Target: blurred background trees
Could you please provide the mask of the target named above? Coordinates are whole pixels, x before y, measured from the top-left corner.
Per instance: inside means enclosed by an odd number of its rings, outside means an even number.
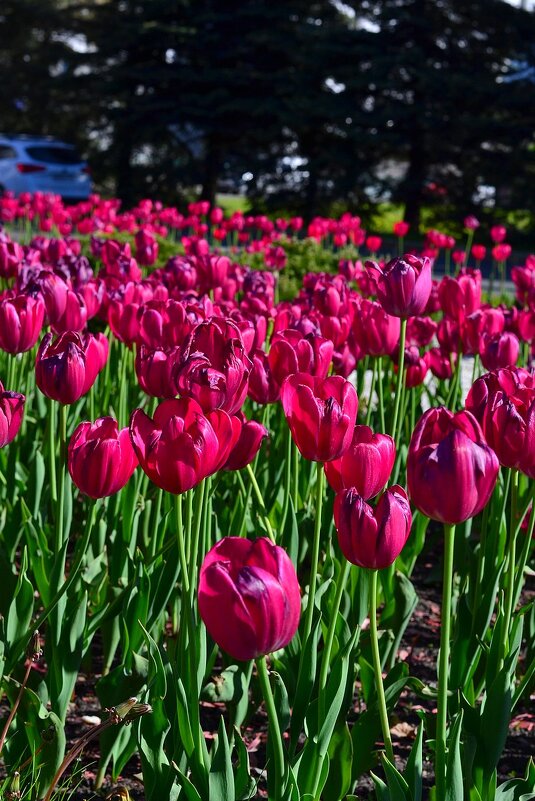
[[[90,161],[97,189],[118,194],[127,205],[148,194],[172,203],[196,193],[213,200],[216,192],[247,193],[256,208],[296,210],[308,215],[332,210],[338,205],[370,213],[384,201],[405,203],[405,217],[416,226],[424,209],[437,219],[488,207],[495,216],[517,210],[534,228],[532,187],[535,173],[535,13],[500,0],[268,0],[38,0],[3,0],[0,9],[0,128],[10,132],[49,133],[76,143]]]

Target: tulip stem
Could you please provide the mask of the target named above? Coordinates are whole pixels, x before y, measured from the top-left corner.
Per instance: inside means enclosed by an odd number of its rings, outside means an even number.
[[[48,424],[48,428],[49,442],[48,440],[49,453],[50,487],[52,504],[57,505],[57,489],[56,466],[56,435],[55,431],[56,427],[56,413],[55,402],[51,398],[49,403]]]
[[[279,531],[284,531],[286,519],[288,511],[291,489],[292,467],[292,450],[293,442],[290,429],[288,427],[287,434],[287,444],[285,470],[285,493]]]
[[[383,358],[379,356],[379,371],[378,392],[379,410],[380,418],[381,432],[386,433],[384,410],[383,381],[384,381],[383,362]]]
[[[397,445],[397,427],[402,391],[403,393],[404,373],[405,343],[406,337],[407,319],[402,319],[400,329],[399,355],[395,402],[394,413],[391,431],[391,434]]]
[[[525,533],[525,541],[521,552],[517,574],[517,578],[515,592],[513,602],[513,608],[516,607],[520,594],[522,586],[523,576],[529,553],[535,525],[535,482],[533,482],[532,499],[530,516],[527,530]],[[523,518],[518,522],[520,527],[523,519]]]
[[[382,676],[382,671],[378,640],[377,619],[377,584],[378,570],[372,570],[370,575],[371,579],[370,594],[370,638],[372,650],[372,655],[378,706],[386,754],[390,762],[394,765],[395,760],[390,732],[386,702]]]
[[[189,586],[190,586],[192,607],[197,577],[197,565],[203,518],[206,514],[206,479],[203,479],[195,489],[195,505],[193,518],[194,522],[193,532],[188,528],[187,556],[190,566],[191,572]]]
[[[319,682],[318,705],[318,722],[320,728],[322,725],[325,713],[325,696],[324,689],[326,685],[335,633],[339,610],[343,593],[350,571],[351,563],[344,558],[344,564],[340,571],[337,584],[335,597],[331,611],[331,618],[329,623],[329,627],[323,653]]]
[[[265,506],[262,494],[252,468],[249,463],[246,468],[248,474],[255,494],[258,502],[263,520],[268,536],[273,543],[275,543],[275,537]]]
[[[57,507],[56,514],[56,534],[55,551],[57,555],[63,546],[64,532],[64,508],[66,471],[65,470],[67,430],[67,406],[60,403],[59,410],[59,486]]]
[[[371,381],[369,394],[368,399],[368,405],[366,415],[366,425],[369,426],[371,421],[372,402],[375,389],[376,380],[377,372],[377,358],[374,358],[373,360]]]
[[[313,543],[311,559],[309,587],[309,593],[305,616],[305,624],[302,643],[305,644],[311,632],[315,598],[320,547],[321,531],[321,522],[324,484],[324,467],[322,462],[317,462],[316,498],[315,521]]]
[[[435,771],[436,791],[436,801],[445,801],[446,795],[446,737],[447,715],[448,670],[449,664],[453,567],[455,525],[444,524],[444,531],[445,538],[441,619],[441,634],[438,673],[437,729],[436,734]]]
[[[185,595],[189,596],[190,586],[187,565],[186,551],[185,547],[183,523],[182,494],[175,495],[175,507],[177,534],[177,541],[182,578],[182,582]],[[190,613],[183,598],[182,603],[187,615]]]
[[[502,643],[504,650],[509,648],[509,638],[513,608],[513,602],[515,586],[515,575],[516,557],[517,511],[518,483],[519,473],[514,468],[511,472],[511,494],[510,517],[507,569],[506,590],[504,617],[504,625]]]
[[[266,657],[263,656],[256,659],[256,663],[259,681],[267,711],[271,741],[271,746],[273,751],[275,772],[274,793],[272,797],[278,801],[283,798],[283,787],[285,772],[285,758],[282,737],[273,694],[270,683],[266,661]]]

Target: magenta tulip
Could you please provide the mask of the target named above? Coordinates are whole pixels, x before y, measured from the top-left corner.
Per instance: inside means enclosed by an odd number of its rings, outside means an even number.
[[[358,400],[355,388],[347,381],[340,376],[333,376],[325,379],[315,378],[307,374],[299,373],[287,378],[281,387],[281,399],[284,411],[294,442],[304,457],[314,461],[324,462],[339,458],[349,447],[352,439],[358,407]]]
[[[470,412],[462,411],[455,414],[444,407],[428,409],[420,419],[412,435],[407,460],[407,476],[410,499],[422,513],[434,520],[452,525],[462,522],[479,513],[488,502],[495,486],[499,468],[499,463],[494,452],[486,443],[480,425]]]
[[[130,439],[128,427],[119,431],[116,420],[110,417],[98,418],[95,423],[83,422],[77,427],[72,436],[68,448],[68,470],[75,485],[85,494],[94,499],[113,495],[125,486],[132,475],[138,463]]]
[[[210,635],[220,647],[234,659],[244,661],[259,657],[282,648],[290,642],[298,627],[300,615],[300,591],[295,569],[286,552],[265,538],[259,538],[254,543],[240,537],[224,537],[208,552],[201,567],[198,594],[199,612]]]
[[[334,506],[334,518],[341,550],[348,561],[361,567],[377,570],[390,566],[400,554],[408,538],[412,522],[412,517],[407,495],[400,486],[394,485],[386,490],[379,500],[375,508],[368,505],[355,489],[345,489],[336,496]]]
[[[431,262],[427,257],[420,258],[411,254],[406,254],[400,258],[394,258],[383,267],[375,262],[366,262],[367,266],[377,282],[377,295],[379,301],[387,313],[396,317],[405,318],[423,313],[426,308],[431,292],[432,283],[431,274]]]
[[[335,492],[339,492],[343,489],[355,488],[357,492],[364,500],[368,500],[378,494],[385,486],[389,478],[394,464],[396,452],[394,440],[390,435],[375,433],[366,425],[355,425],[352,440],[348,448],[340,458],[325,463],[325,473],[329,484]]]

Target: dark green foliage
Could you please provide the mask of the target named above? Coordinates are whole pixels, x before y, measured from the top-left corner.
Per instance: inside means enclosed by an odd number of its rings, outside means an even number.
[[[5,0],[0,11],[0,44],[2,129],[57,134],[77,143],[89,157],[97,187],[120,196],[126,205],[148,194],[172,203],[196,193],[213,200],[218,185],[238,188],[243,174],[251,173],[248,190],[256,209],[296,209],[310,216],[339,204],[369,213],[378,199],[391,197],[407,204],[405,217],[416,225],[423,205],[433,208],[437,220],[477,209],[477,187],[494,186],[497,209],[520,210],[532,220],[529,200],[534,171],[535,83],[527,79],[509,81],[510,75],[533,60],[535,15],[500,0],[376,0],[349,0],[342,4],[321,0],[231,0],[223,3],[212,0],[101,0],[97,2]]]

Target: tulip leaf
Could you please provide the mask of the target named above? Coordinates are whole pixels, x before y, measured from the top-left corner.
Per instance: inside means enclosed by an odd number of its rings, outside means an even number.
[[[248,686],[243,668],[238,665],[231,665],[205,685],[202,691],[202,699],[216,703],[237,704],[247,692]]]
[[[177,774],[177,781],[178,781],[187,801],[202,801],[201,795],[199,793],[188,777],[179,769],[177,765],[173,761],[173,766]]]
[[[235,785],[236,801],[248,801],[256,795],[257,789],[257,785],[250,773],[249,755],[245,744],[242,738],[238,727],[234,726],[234,742],[238,760],[235,778]]]
[[[229,801],[229,799],[235,799],[235,788],[230,749],[223,717],[220,717],[218,732],[214,747],[208,780],[209,784],[209,801]]]
[[[274,697],[281,733],[285,732],[288,728],[290,723],[290,708],[287,690],[280,674],[275,671],[271,671],[270,676],[273,686]]]
[[[195,751],[195,746],[189,713],[188,701],[185,689],[182,682],[179,677],[176,684],[177,690],[177,713],[179,730],[182,743],[188,757],[192,757]]]
[[[458,801],[463,798],[463,774],[461,758],[460,741],[463,717],[462,709],[456,717],[450,732],[449,738],[446,771],[446,801]]]
[[[325,702],[326,715],[322,722],[317,739],[317,750],[320,758],[326,755],[345,695],[349,663],[358,634],[355,631],[351,638],[334,662],[325,690],[326,697]]]
[[[393,594],[387,601],[381,615],[379,624],[380,628],[392,634],[390,641],[384,640],[384,649],[382,653],[382,663],[393,664],[400,645],[401,639],[407,627],[418,602],[418,596],[411,581],[403,574],[397,571],[395,577]]]
[[[532,801],[535,796],[535,765],[532,758],[530,758],[526,770],[524,777],[510,780],[505,782],[497,788],[494,801]]]
[[[303,725],[312,694],[316,678],[317,652],[321,627],[321,613],[317,608],[314,611],[311,631],[304,646],[303,656],[300,663],[296,689],[292,707],[292,714],[290,726],[290,739],[294,749]]]
[[[377,801],[391,801],[389,791],[387,785],[375,774],[371,770],[370,775],[374,784]]]
[[[329,761],[329,772],[322,793],[322,798],[326,801],[337,801],[345,797],[351,785],[351,772],[353,753],[353,744],[347,723],[343,719],[338,721],[328,749]]]
[[[22,555],[20,570],[13,596],[7,615],[6,630],[6,642],[9,648],[13,648],[17,642],[23,638],[28,637],[30,624],[33,612],[34,602],[34,591],[33,586],[27,576],[28,562],[27,548],[24,548]]]
[[[404,776],[411,794],[411,801],[421,801],[422,797],[423,763],[423,757],[422,752],[423,742],[424,722],[421,721],[404,771]]]
[[[390,801],[412,801],[408,784],[402,775],[384,754],[382,756],[382,762],[387,781],[388,791]]]
[[[375,743],[381,736],[381,722],[376,698],[374,695],[366,710],[360,714],[351,731],[354,749],[353,768],[352,780],[356,781],[360,775],[371,768],[375,760]],[[408,681],[408,666],[404,663],[398,663],[388,674],[384,682],[385,698],[388,711],[394,706]]]

